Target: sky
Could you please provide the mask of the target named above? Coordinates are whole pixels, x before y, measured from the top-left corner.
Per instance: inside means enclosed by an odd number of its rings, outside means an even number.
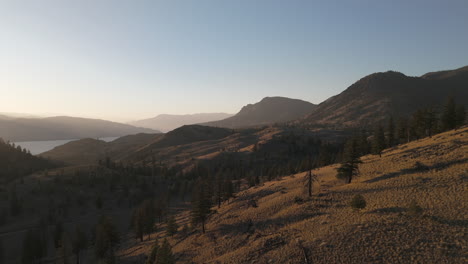
[[[66,115],[107,119],[122,122],[151,117],[160,114],[181,114],[211,112],[237,113],[243,105],[256,102],[267,96],[284,96],[319,103],[342,91],[359,79],[374,72],[396,70],[411,76],[418,76],[431,71],[453,69],[468,65],[468,1],[430,0],[395,1],[357,0],[353,1],[275,0],[170,0],[164,1],[146,0],[0,0],[0,112],[27,113],[37,115]]]

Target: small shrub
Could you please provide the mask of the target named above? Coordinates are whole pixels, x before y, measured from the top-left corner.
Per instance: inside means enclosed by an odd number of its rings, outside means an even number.
[[[294,198],[294,202],[297,204],[302,204],[304,201],[304,199],[300,197],[297,196]]]
[[[415,200],[414,201],[413,199],[408,208],[408,214],[412,216],[419,216],[421,215],[423,211],[422,207],[419,206]]]
[[[354,209],[359,210],[357,209],[362,209],[366,207],[366,202],[363,196],[358,194],[359,195],[355,195],[350,202],[350,206]]]
[[[418,171],[425,171],[429,169],[429,167],[422,163],[418,161],[416,162],[415,162],[413,166],[413,170]]]

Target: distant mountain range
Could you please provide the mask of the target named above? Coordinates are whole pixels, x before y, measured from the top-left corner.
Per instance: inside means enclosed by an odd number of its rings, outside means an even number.
[[[232,116],[232,114],[222,113],[197,113],[199,114],[176,115],[166,114],[162,114],[152,118],[135,121],[128,123],[135,126],[148,128],[158,130],[163,132],[167,132],[175,129],[184,125],[188,125],[208,122],[220,120],[227,118]]]
[[[319,136],[328,140],[343,138],[347,132],[346,127],[353,128],[373,125],[390,117],[409,116],[419,108],[429,106],[440,107],[449,96],[453,96],[458,104],[468,105],[468,66],[457,70],[429,73],[419,77],[409,77],[401,73],[391,71],[382,73],[375,73],[362,78],[338,95],[332,97],[317,106],[304,101],[280,97],[266,97],[259,102],[243,107],[239,113],[223,120],[194,125],[187,125],[158,136],[127,137],[124,145],[117,141],[109,143],[83,140],[67,144],[41,155],[76,164],[97,160],[96,152],[101,156],[105,154],[116,160],[122,160],[126,162],[144,162],[152,157],[169,162],[190,162],[194,160],[210,158],[220,155],[224,152],[243,153],[250,152],[257,142],[272,148],[269,153],[273,154],[280,138],[293,133],[310,133],[310,136]],[[320,129],[306,130],[295,128],[294,124],[324,126]],[[272,123],[285,123],[289,126],[261,127]],[[95,153],[84,157],[83,153]],[[94,149],[94,144],[98,145],[98,149]]]
[[[140,133],[161,133],[158,131],[146,128],[142,128],[120,123],[96,119],[79,118],[75,117],[59,116],[60,117],[36,118],[14,118],[10,117],[4,118],[0,118],[0,137],[5,140],[16,141],[32,141],[53,140],[90,138],[111,137],[117,137]]]
[[[254,104],[250,104],[245,106],[235,115],[226,119],[218,121],[204,123],[201,125],[229,128],[241,128],[258,126],[291,121],[302,117],[312,112],[316,107],[316,105],[302,100],[286,98],[287,97],[264,97],[261,101]]]
[[[361,79],[339,94],[323,102],[305,118],[297,121],[299,123],[305,123],[351,127],[371,125],[392,116],[397,117],[410,115],[420,108],[432,106],[439,107],[451,96],[460,104],[468,105],[468,66],[454,70],[435,72],[425,74],[420,77],[410,77],[398,72],[391,71],[371,74]]]

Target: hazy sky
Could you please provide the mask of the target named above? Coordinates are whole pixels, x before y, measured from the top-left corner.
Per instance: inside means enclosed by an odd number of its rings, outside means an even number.
[[[59,114],[103,118],[120,121],[150,117],[161,113],[236,112],[245,104],[255,102],[266,96],[286,96],[318,103],[342,91],[361,77],[377,71],[396,70],[412,76],[435,70],[459,68],[468,64],[468,1],[411,1],[370,1],[256,0],[184,0],[150,1],[136,0],[55,0],[0,0],[0,112],[19,112],[35,114]]]

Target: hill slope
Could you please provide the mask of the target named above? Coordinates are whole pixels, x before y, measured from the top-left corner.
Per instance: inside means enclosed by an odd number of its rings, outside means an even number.
[[[145,128],[141,128],[119,123],[103,120],[82,118],[61,116],[62,117],[36,118],[26,118],[0,119],[0,136],[6,140],[15,141],[33,141],[50,140],[73,139],[85,138],[114,137],[140,133],[160,133],[157,131]]]
[[[442,105],[449,96],[453,96],[459,104],[468,105],[468,66],[456,70],[430,73],[424,75],[420,77],[410,77],[398,72],[392,72],[376,73],[366,76],[355,83],[338,95],[332,97],[318,105],[316,109],[301,122],[331,125],[357,126],[370,125],[386,118],[391,115],[396,116],[406,116],[410,115],[418,109],[424,107]]]
[[[237,114],[229,118],[220,121],[204,123],[203,125],[230,128],[236,128],[260,126],[276,123],[289,121],[300,118],[312,112],[312,110],[316,107],[314,104],[301,100],[282,97],[266,97],[257,103],[244,106]]]
[[[182,126],[187,125],[216,121],[228,118],[232,116],[232,114],[220,113],[200,113],[198,114],[178,115],[162,114],[152,118],[135,121],[130,123],[130,124],[135,126],[149,128],[161,131],[166,132],[173,130]]]
[[[28,175],[33,172],[52,168],[58,165],[49,161],[32,155],[25,150],[20,147],[9,144],[5,142],[0,138],[0,186],[2,186],[2,183],[10,181],[10,180]]]
[[[208,219],[207,234],[202,234],[198,229],[187,236],[178,235],[170,239],[178,263],[306,263],[304,259],[308,258],[308,263],[462,263],[466,260],[467,240],[466,233],[468,224],[466,217],[468,202],[466,191],[468,187],[467,177],[468,128],[452,131],[385,150],[381,158],[375,155],[362,157],[363,163],[360,167],[361,175],[352,183],[346,185],[335,179],[335,166],[324,167],[314,171],[318,178],[318,183],[314,188],[314,197],[308,198],[304,185],[305,172],[242,191],[228,204],[224,204]],[[130,262],[149,252],[152,241],[131,243],[119,254],[124,259]],[[360,212],[351,209],[348,204],[355,194],[364,195],[368,206]],[[420,216],[412,216],[407,208],[413,199],[424,209]],[[190,213],[186,211],[177,216],[179,224],[189,223]],[[157,236],[164,236],[164,229]]]
[[[114,159],[123,159],[126,155],[130,155],[135,151],[144,146],[163,136],[163,134],[139,134],[135,135],[131,135],[122,137],[110,142],[107,142],[91,138],[87,138],[70,142],[43,153],[39,155],[39,156],[54,160],[63,162],[67,164],[79,165],[88,164],[97,164],[98,160],[103,160],[108,157]]]

